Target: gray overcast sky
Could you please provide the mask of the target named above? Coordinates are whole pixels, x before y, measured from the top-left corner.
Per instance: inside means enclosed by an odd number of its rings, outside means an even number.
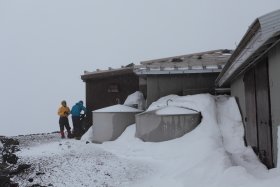
[[[79,100],[84,98],[84,84],[79,77],[85,70],[105,69],[151,59],[224,48],[234,49],[249,26],[255,18],[272,11],[280,8],[280,0],[234,0],[230,1],[222,0],[150,0],[58,0],[0,0],[0,81],[1,85],[0,100],[0,135],[12,135],[54,131],[58,129],[58,117],[56,113],[62,99],[66,99],[70,107]]]

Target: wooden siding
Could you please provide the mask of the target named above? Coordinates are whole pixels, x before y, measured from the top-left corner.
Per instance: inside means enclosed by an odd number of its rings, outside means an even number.
[[[272,148],[272,134],[271,121],[270,102],[269,89],[268,66],[268,62],[267,58],[263,58],[259,63],[248,71],[246,73],[244,77],[245,88],[246,102],[246,138],[247,144],[251,146],[259,157],[262,162],[269,168],[275,167],[274,166]]]
[[[128,95],[129,95],[139,90],[139,79],[135,74],[131,73],[130,74],[107,77],[100,79],[88,79],[86,82],[86,105],[87,107],[90,111],[88,114],[90,118],[90,122],[92,119],[91,115],[91,111],[120,103],[123,104]]]

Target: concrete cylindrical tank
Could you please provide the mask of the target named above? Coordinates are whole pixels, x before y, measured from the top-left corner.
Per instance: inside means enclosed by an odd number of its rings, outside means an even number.
[[[123,105],[115,105],[113,106],[112,106],[93,111],[92,113],[93,115],[93,142],[100,143],[117,139],[123,132],[126,128],[128,126],[135,123],[135,115],[143,111],[138,109],[137,109]]]
[[[194,129],[201,121],[201,113],[199,112],[179,107],[166,107],[155,110],[144,112],[140,114],[136,115],[136,136],[144,141],[153,142],[158,142],[165,141],[173,139],[180,137]]]

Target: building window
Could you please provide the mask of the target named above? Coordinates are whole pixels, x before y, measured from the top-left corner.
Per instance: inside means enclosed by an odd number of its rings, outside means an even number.
[[[119,91],[119,86],[116,84],[111,84],[110,86],[109,84],[108,91],[110,93],[118,93]]]

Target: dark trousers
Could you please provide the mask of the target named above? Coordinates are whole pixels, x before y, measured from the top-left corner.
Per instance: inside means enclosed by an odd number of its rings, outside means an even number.
[[[73,133],[75,137],[79,137],[81,134],[81,125],[80,116],[72,116],[73,128]]]
[[[70,132],[71,134],[71,130],[68,119],[67,117],[60,117],[59,120],[60,132],[63,132],[64,130],[64,126],[69,134]]]

